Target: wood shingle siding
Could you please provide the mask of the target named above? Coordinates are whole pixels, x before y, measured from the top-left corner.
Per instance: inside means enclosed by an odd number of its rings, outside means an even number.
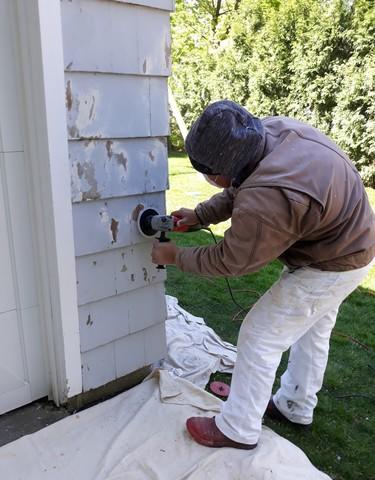
[[[158,211],[164,211],[164,192],[152,194],[135,196],[123,197],[107,200],[87,201],[73,204],[73,219],[75,234],[75,250],[77,256],[81,256],[141,243],[149,240],[140,235],[137,224],[137,219],[139,208],[144,204]]]
[[[91,302],[96,301],[119,294],[148,286],[165,281],[165,270],[158,270],[151,262],[151,242],[146,242],[124,248],[78,257],[77,263],[78,299],[79,305],[83,305]]]
[[[65,92],[73,216],[81,344],[83,385],[85,391],[102,385],[162,358],[166,350],[165,327],[166,312],[164,291],[165,271],[159,271],[151,262],[151,240],[140,235],[137,226],[137,216],[143,205],[154,209],[161,213],[165,213],[165,191],[168,187],[167,148],[166,137],[169,133],[168,89],[167,80],[171,70],[170,57],[170,12],[174,6],[172,0],[61,0],[65,74]]]
[[[164,137],[156,138],[143,138],[120,140],[103,140],[71,141],[69,147],[69,152],[72,175],[72,202],[80,202],[86,200],[108,199],[116,197],[165,191],[168,185],[167,166],[167,145]]]
[[[165,10],[160,10],[112,1],[94,0],[69,1],[65,0],[62,3],[63,13],[63,30],[71,30],[71,35],[64,37],[64,61],[66,70],[73,72],[106,72],[120,74],[133,74],[159,76],[169,76],[171,71],[170,54],[170,43],[169,12]],[[165,4],[169,2],[163,0],[158,4]]]
[[[152,77],[120,75],[77,73],[66,73],[66,90],[67,122],[69,139],[119,139],[135,137],[156,137],[168,135],[169,131],[168,96],[167,79],[162,77]]]
[[[160,296],[164,294],[163,285],[160,283],[145,289],[139,289],[99,301],[88,304],[80,308],[80,318],[81,348],[84,353],[97,347],[111,342],[117,339],[145,329],[155,324],[164,322],[165,318],[164,306],[160,301]],[[110,310],[111,314],[107,315]]]

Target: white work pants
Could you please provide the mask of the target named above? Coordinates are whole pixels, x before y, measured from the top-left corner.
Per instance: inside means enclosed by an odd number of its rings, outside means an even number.
[[[279,279],[252,308],[243,321],[239,334],[237,359],[232,378],[231,392],[220,413],[216,418],[216,425],[226,436],[238,442],[252,444],[257,443],[261,430],[262,418],[271,395],[276,372],[283,352],[291,347],[287,369],[281,378],[281,386],[273,398],[280,412],[294,423],[309,424],[313,421],[313,412],[317,402],[317,393],[321,388],[328,357],[330,335],[335,323],[340,304],[361,282],[370,270],[371,264],[363,268],[345,272],[327,272],[305,267],[292,271],[285,267]]]

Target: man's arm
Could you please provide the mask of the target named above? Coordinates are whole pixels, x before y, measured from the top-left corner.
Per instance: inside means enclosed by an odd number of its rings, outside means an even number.
[[[217,194],[213,196],[208,200],[200,203],[196,206],[195,211],[200,223],[203,225],[216,224],[226,220],[232,216],[233,205],[234,197],[234,188],[230,187]]]
[[[278,257],[301,237],[305,217],[309,210],[309,205],[291,201],[282,190],[275,188],[265,188],[259,187],[240,192],[233,210],[231,226],[225,233],[223,240],[217,245],[187,248],[179,248],[176,253],[175,263],[181,270],[207,276],[232,276],[241,275],[256,271]]]

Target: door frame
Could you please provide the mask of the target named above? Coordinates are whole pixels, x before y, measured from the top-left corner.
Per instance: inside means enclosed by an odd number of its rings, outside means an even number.
[[[75,264],[73,224],[70,183],[70,173],[66,117],[63,51],[60,0],[16,0],[15,5],[19,44],[19,57],[21,66],[25,125],[25,153],[30,165],[30,186],[32,202],[35,247],[38,257],[37,263],[42,324],[46,348],[52,398],[57,405],[66,402],[68,398],[82,393],[82,385],[80,343]]]

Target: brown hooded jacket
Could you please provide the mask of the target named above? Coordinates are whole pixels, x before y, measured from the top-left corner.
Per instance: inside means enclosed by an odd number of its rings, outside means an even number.
[[[359,174],[347,156],[326,136],[307,124],[285,117],[270,117],[262,120],[266,135],[265,151],[257,167],[239,187],[226,189],[196,207],[196,212],[202,224],[218,223],[231,218],[231,225],[218,245],[180,249],[175,262],[181,270],[208,276],[228,276],[241,275],[256,271],[277,258],[292,268],[307,266],[321,270],[336,271],[352,270],[367,265],[375,255],[375,219]]]

